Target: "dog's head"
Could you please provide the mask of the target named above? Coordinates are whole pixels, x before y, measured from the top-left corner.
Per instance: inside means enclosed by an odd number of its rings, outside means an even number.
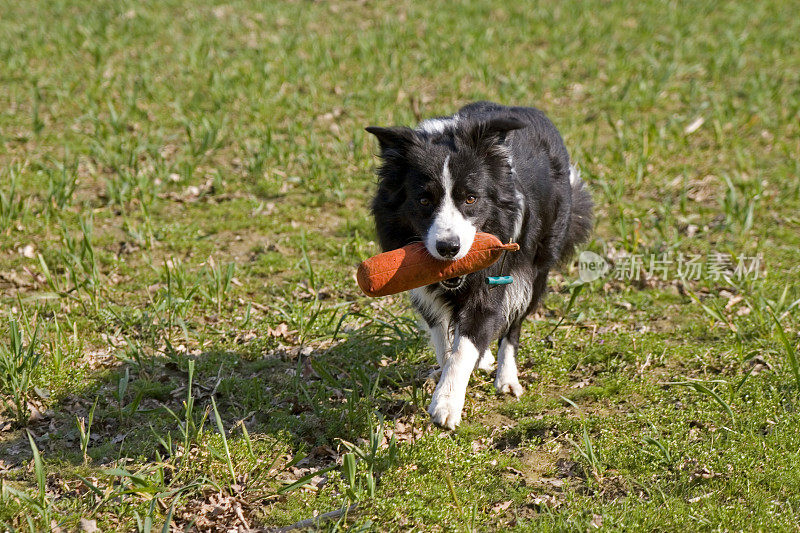
[[[515,118],[498,118],[481,122],[463,122],[452,120],[444,127],[414,130],[406,127],[367,127],[367,131],[378,138],[383,163],[378,172],[380,180],[373,207],[380,242],[384,249],[393,249],[415,241],[422,241],[432,256],[443,260],[455,260],[464,257],[470,249],[477,231],[498,232],[497,226],[505,222],[497,219],[497,214],[516,209],[515,189],[511,183],[511,154],[507,143],[509,133],[526,125]]]

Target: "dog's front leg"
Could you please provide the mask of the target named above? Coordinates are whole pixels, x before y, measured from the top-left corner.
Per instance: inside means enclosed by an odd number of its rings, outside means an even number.
[[[469,379],[481,352],[472,339],[456,332],[452,354],[445,360],[441,377],[434,392],[431,404],[428,411],[435,423],[452,430],[460,423]]]

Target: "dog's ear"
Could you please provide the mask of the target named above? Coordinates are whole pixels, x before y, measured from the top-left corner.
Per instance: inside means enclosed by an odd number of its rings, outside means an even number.
[[[402,152],[415,140],[415,134],[413,130],[407,127],[398,126],[396,127],[379,127],[372,126],[364,128],[366,131],[376,136],[379,142],[382,157],[389,152]]]
[[[409,148],[415,140],[415,132],[407,127],[377,127],[372,126],[365,128],[366,131],[376,136],[380,146],[380,155],[384,164],[378,169],[379,183],[379,190],[372,205],[375,212],[398,209],[405,199],[405,173],[401,171],[403,167],[400,163],[407,153]]]
[[[482,152],[490,151],[496,147],[504,145],[508,136],[511,131],[524,128],[527,125],[519,119],[511,116],[499,117],[484,121],[480,121],[475,123],[465,130],[467,143],[476,149]]]

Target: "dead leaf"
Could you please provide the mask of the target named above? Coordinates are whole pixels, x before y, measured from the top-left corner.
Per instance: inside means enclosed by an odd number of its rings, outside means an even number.
[[[238,344],[246,344],[256,339],[258,337],[254,331],[244,331],[246,332],[241,332],[234,337],[234,341]]]
[[[746,363],[753,367],[751,374],[755,376],[766,370],[772,370],[772,365],[767,361],[761,355],[757,355],[751,359]]]
[[[36,250],[34,244],[27,244],[27,245],[17,250],[23,256],[27,258],[32,259],[36,257]]]
[[[0,459],[0,474],[5,474],[17,468],[15,467],[14,467],[10,464],[5,462],[4,460]],[[7,427],[10,427],[10,423],[9,426]]]
[[[285,323],[281,323],[274,328],[268,327],[267,332],[268,335],[273,337],[284,338],[289,336],[289,326]]]
[[[550,508],[548,509],[553,509],[559,506],[560,502],[552,495],[548,494],[541,495],[531,495],[531,500],[532,504],[540,509]]]
[[[250,526],[247,517],[249,509],[249,504],[243,500],[220,492],[208,494],[206,498],[190,500],[175,520],[177,527],[182,528],[191,524],[194,531],[212,531],[249,530]]]
[[[715,492],[717,491],[712,491],[712,492],[695,497],[689,499],[688,502],[691,503],[696,503],[700,501],[705,498],[707,498],[717,493]]]
[[[494,514],[500,514],[505,511],[511,506],[512,502],[513,501],[509,500],[504,502],[499,502],[493,505],[491,511]]]
[[[559,477],[564,478],[583,478],[584,474],[583,469],[580,463],[570,460],[561,458],[556,461],[556,467],[558,470]]]
[[[17,272],[13,271],[8,271],[4,272],[0,272],[0,282],[4,282],[10,285],[15,288],[24,288],[33,287],[30,281],[23,279]],[[1,283],[0,287],[2,287]]]
[[[538,480],[539,484],[543,485],[547,485],[559,491],[563,490],[565,483],[564,479],[549,477],[543,477]]]
[[[743,300],[743,297],[740,295],[735,295],[730,298],[726,304],[725,309],[725,310],[729,310],[734,306]]]
[[[684,471],[688,471],[692,482],[698,482],[701,480],[706,480],[715,478],[723,475],[723,474],[715,472],[706,466],[705,465],[701,465],[697,459],[692,458],[686,460],[681,464],[680,469]]]
[[[586,378],[576,383],[572,385],[571,384],[571,388],[576,389],[581,389],[591,384],[591,380],[588,378]]]
[[[688,135],[698,130],[703,124],[704,124],[705,120],[702,116],[697,118],[684,128],[684,134]]]
[[[85,518],[81,518],[79,522],[80,530],[85,533],[95,533],[100,531],[95,520],[90,520]]]

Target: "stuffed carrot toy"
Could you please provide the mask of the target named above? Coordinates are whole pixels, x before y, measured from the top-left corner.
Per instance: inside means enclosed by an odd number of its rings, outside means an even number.
[[[422,242],[415,243],[371,257],[360,264],[357,273],[357,281],[363,292],[369,296],[384,296],[401,292],[475,272],[486,268],[499,260],[504,251],[518,251],[519,245],[515,243],[503,244],[496,236],[485,233],[477,233],[471,248],[466,256],[454,261],[438,260],[429,253]],[[494,284],[491,280],[500,278],[488,278],[490,284]],[[494,283],[507,283],[511,281],[498,281]]]

